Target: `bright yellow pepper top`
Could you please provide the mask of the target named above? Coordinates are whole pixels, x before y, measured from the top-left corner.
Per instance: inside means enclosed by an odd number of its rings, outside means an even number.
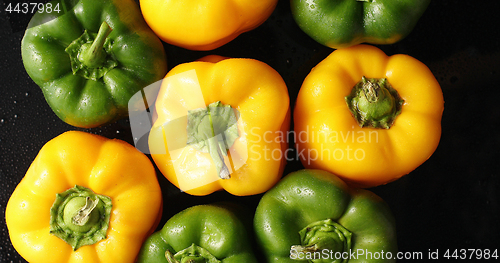
[[[297,150],[305,167],[326,170],[336,174],[352,184],[361,187],[371,187],[390,182],[412,171],[430,157],[437,148],[441,133],[441,119],[444,107],[443,95],[439,84],[429,69],[421,62],[407,55],[396,55],[388,57],[378,48],[367,45],[360,45],[348,48],[336,50],[316,66],[305,79],[299,93],[294,112],[294,120]],[[379,97],[387,98],[382,104],[371,109],[369,114],[365,115],[361,112],[356,113],[358,117],[365,120],[365,127],[361,127],[346,101],[351,100],[354,110],[370,108]],[[363,80],[368,82],[364,91],[358,91],[353,98],[346,98],[357,84]],[[383,85],[390,86],[399,94],[400,99],[390,99],[388,90],[378,89]],[[399,113],[393,112],[389,105],[399,105]],[[372,78],[378,79],[370,84]],[[375,129],[371,124],[381,127]]]
[[[271,14],[275,8],[278,0],[260,0],[256,1],[244,0],[141,0],[140,4],[143,15],[146,21],[153,31],[164,41],[170,44],[193,50],[211,50],[221,46],[229,42],[242,33],[252,30],[264,22]]]
[[[160,220],[162,208],[162,196],[153,165],[146,156],[127,143],[119,140],[112,140],[99,136],[77,131],[69,131],[46,143],[29,168],[26,174],[13,193],[6,207],[6,221],[13,246],[23,258],[32,263],[55,262],[87,263],[92,262],[134,262],[142,243],[148,235],[154,231]],[[80,242],[75,248],[58,236],[50,233],[65,229],[61,235],[87,236],[88,240],[83,241],[91,244],[83,244],[78,240],[72,239],[76,243]],[[101,231],[101,224],[105,226],[103,240],[90,232]],[[64,198],[68,192],[73,190],[77,193]],[[86,229],[80,233],[73,230]],[[81,196],[90,196],[87,200]],[[59,224],[54,226],[53,221]]]
[[[149,145],[152,156],[158,168],[168,180],[185,192],[194,195],[205,195],[224,189],[234,195],[251,195],[268,191],[281,177],[285,163],[284,153],[288,145],[280,137],[288,132],[290,118],[288,90],[279,73],[265,63],[252,59],[226,59],[216,56],[211,56],[203,60],[179,65],[169,72],[163,81],[155,106],[157,116],[149,136]]]

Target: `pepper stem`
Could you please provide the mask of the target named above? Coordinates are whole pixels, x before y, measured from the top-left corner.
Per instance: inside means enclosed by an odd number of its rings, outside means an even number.
[[[302,229],[299,233],[301,244],[291,246],[290,253],[291,254],[307,253],[312,255],[316,252],[321,252],[326,249],[332,253],[340,252],[341,253],[350,251],[351,247],[351,241],[352,233],[341,225],[330,219],[314,222]],[[344,258],[333,261],[335,263],[344,263],[349,260]],[[323,262],[321,258],[311,259],[310,262]]]
[[[93,212],[97,205],[99,201],[98,199],[94,200],[87,196],[85,205],[79,210],[76,212],[72,219],[72,221],[75,225],[80,226],[84,226],[89,220],[91,213]]]
[[[401,112],[404,101],[385,78],[370,78],[368,79],[363,76],[361,80],[354,86],[349,95],[345,97],[346,103],[353,116],[360,127],[365,127],[389,129],[393,124],[396,118]]]
[[[62,239],[75,250],[85,245],[92,245],[105,238],[109,224],[112,206],[112,202],[110,198],[106,196],[95,194],[91,189],[76,185],[76,186],[56,195],[56,199],[53,204],[50,210],[50,233]]]
[[[112,29],[104,20],[101,25],[98,32],[96,37],[92,43],[87,43],[83,45],[78,55],[78,59],[86,66],[89,68],[96,68],[101,67],[104,62],[106,58],[107,54],[103,47],[106,41],[107,36],[111,33]]]
[[[317,251],[318,251],[318,245],[316,244],[312,244],[314,245],[307,246],[297,245],[293,245],[291,246],[291,250],[296,252],[297,253],[313,253]]]
[[[215,137],[215,134],[206,134],[208,142],[209,154],[210,152],[211,157],[215,164],[220,178],[223,179],[230,179],[230,173],[228,168],[224,161],[224,157],[221,149],[219,146],[217,137]]]
[[[110,26],[104,21],[101,24],[97,34],[86,30],[83,33],[80,37],[74,40],[66,47],[65,51],[69,56],[71,62],[71,66],[73,74],[82,76],[88,79],[94,80],[98,80],[104,76],[108,72],[117,66],[118,64],[112,53],[113,41],[108,36],[112,30]]]
[[[187,133],[188,135],[187,144],[199,151],[209,153],[215,165],[218,176],[222,179],[230,179],[230,172],[228,167],[224,161],[224,156],[227,156],[227,152],[239,135],[237,125],[237,117],[235,112],[230,105],[224,105],[219,101],[208,105],[208,107],[188,111],[188,118]]]
[[[196,245],[193,243],[191,246],[174,254],[170,250],[166,249],[165,256],[168,262],[169,263],[222,263],[207,250],[201,247]]]

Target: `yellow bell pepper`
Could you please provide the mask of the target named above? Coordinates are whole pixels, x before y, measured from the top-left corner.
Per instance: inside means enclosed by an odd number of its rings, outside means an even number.
[[[249,31],[257,27],[265,21],[271,15],[277,4],[278,0],[261,0],[257,1],[245,0],[241,0],[237,1],[233,0],[185,0],[181,1],[177,0],[141,0],[140,4],[143,15],[150,28],[164,41],[170,44],[193,50],[211,50],[221,46],[229,42],[242,33]]]
[[[181,64],[172,69],[163,80],[155,106],[155,120],[149,135],[149,145],[152,157],[158,168],[168,180],[183,191],[193,195],[205,195],[224,189],[234,195],[240,196],[258,194],[266,191],[274,185],[281,177],[286,160],[283,153],[287,148],[287,143],[279,137],[288,132],[290,118],[288,90],[279,73],[265,63],[252,59],[223,58],[218,56],[210,56],[198,61]]]
[[[437,148],[441,134],[441,119],[444,108],[443,95],[439,84],[429,69],[421,62],[409,56],[400,54],[389,57],[376,47],[365,45],[359,45],[348,48],[336,50],[316,66],[305,79],[299,92],[294,113],[294,120],[297,150],[305,167],[327,170],[356,186],[363,187],[372,187],[393,181],[410,172],[427,160]]]
[[[122,262],[134,262],[142,244],[146,237],[154,231],[160,220],[162,208],[162,196],[153,165],[146,156],[127,143],[119,140],[112,140],[99,136],[77,131],[71,131],[62,134],[45,144],[29,168],[25,176],[16,188],[9,200],[6,209],[6,221],[12,243],[17,252],[28,261],[33,263],[52,262]]]

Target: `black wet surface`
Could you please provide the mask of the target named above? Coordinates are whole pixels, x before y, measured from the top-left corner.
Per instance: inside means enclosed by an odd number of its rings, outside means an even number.
[[[390,184],[371,189],[388,203],[396,217],[399,250],[403,252],[422,252],[425,260],[429,252],[438,250],[441,259],[447,249],[497,249],[500,236],[500,195],[499,163],[500,135],[500,90],[497,82],[500,76],[500,39],[497,35],[499,27],[496,14],[500,7],[498,1],[461,1],[441,0],[432,2],[412,33],[400,43],[379,47],[389,55],[400,53],[411,55],[429,66],[441,85],[445,100],[445,109],[442,122],[443,132],[439,147],[430,159],[410,174]],[[21,62],[20,45],[27,17],[7,17],[1,4],[0,17],[0,254],[0,262],[25,262],[13,248],[10,242],[4,216],[6,202],[40,149],[46,142],[67,130],[81,130],[68,125],[57,118],[46,103],[40,90],[27,75]],[[328,55],[332,50],[315,43],[299,30],[290,16],[288,1],[281,1],[271,17],[260,27],[239,37],[225,46],[210,52],[194,52],[164,44],[168,59],[169,68],[181,63],[188,62],[209,54],[215,54],[232,57],[250,57],[266,62],[280,73],[288,86],[291,100],[293,105],[302,81],[312,67]],[[244,204],[253,210],[261,196],[235,197],[221,191],[205,197],[190,196],[180,192],[158,172],[158,177],[164,193],[164,212],[161,226],[170,216],[192,205],[224,200],[230,200]],[[118,138],[133,144],[129,121],[125,119],[99,128],[84,130],[111,138]],[[303,168],[299,161],[292,161],[287,165],[285,173]]]

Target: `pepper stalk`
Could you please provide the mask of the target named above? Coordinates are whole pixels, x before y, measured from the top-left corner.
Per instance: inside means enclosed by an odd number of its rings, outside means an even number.
[[[111,198],[101,195],[95,194],[91,189],[76,185],[74,187],[56,195],[56,198],[50,210],[50,233],[60,238],[72,247],[74,251],[82,246],[94,244],[106,238],[106,234],[109,227],[109,222],[111,214],[112,204]]]
[[[112,30],[105,20],[101,24],[97,33],[92,33],[87,30],[85,30],[81,36],[73,41],[64,51],[68,53],[71,63],[72,71],[74,75],[78,74],[88,79],[95,80],[102,78],[105,74],[118,65],[118,64],[111,51],[113,42],[108,37]]]
[[[234,109],[229,105],[225,105],[218,101],[210,104],[206,107],[188,111],[188,118],[187,133],[188,135],[187,144],[199,151],[209,153],[216,167],[217,173],[221,179],[230,179],[230,171],[224,161],[224,156],[227,156],[228,151],[239,135],[237,124],[237,115]]]
[[[214,256],[207,250],[201,247],[196,245],[193,243],[191,246],[174,254],[170,250],[166,250],[165,254],[166,260],[167,258],[168,263],[222,263]]]
[[[398,93],[389,83],[386,78],[366,78],[363,76],[361,80],[352,88],[351,93],[347,96],[345,98],[347,105],[353,116],[360,127],[365,127],[389,129],[393,124],[397,116],[401,113],[404,100],[400,97]]]
[[[330,219],[314,222],[313,222],[298,232],[301,240],[301,244],[291,246],[290,253],[296,255],[300,253],[315,255],[316,252],[321,252],[326,249],[332,253],[340,253],[349,252],[351,248],[351,243],[352,233],[341,225]],[[340,258],[332,260],[332,259],[315,258],[310,260],[310,262],[319,263],[327,262],[330,263],[344,263],[348,262],[348,258]]]

